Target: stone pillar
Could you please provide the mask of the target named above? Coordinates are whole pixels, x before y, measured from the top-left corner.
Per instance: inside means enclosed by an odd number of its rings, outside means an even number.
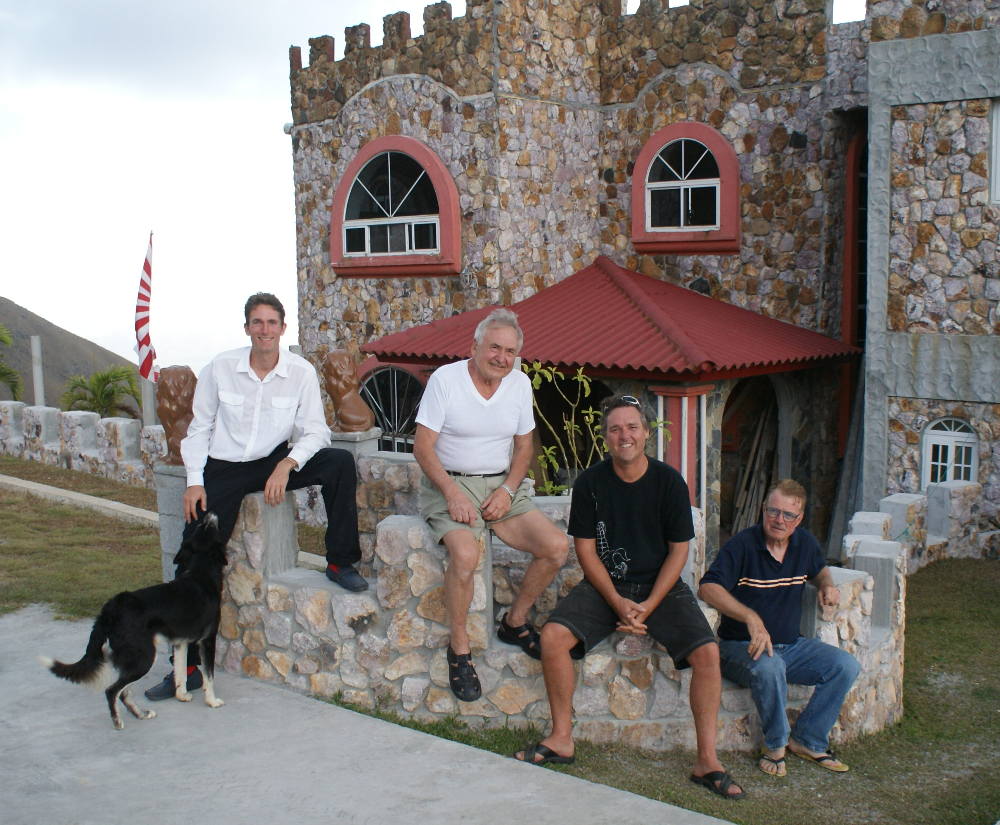
[[[23,453],[25,448],[24,425],[23,414],[26,406],[23,402],[11,401],[0,401],[0,452],[9,455],[20,457]]]
[[[961,481],[950,481],[945,483],[929,484],[927,490],[927,523],[928,543],[932,542],[931,536],[940,537],[948,542],[947,557],[979,557],[981,552],[978,546],[978,524],[982,487],[978,483]]]
[[[905,564],[905,558],[902,543],[871,538],[863,538],[853,545],[850,564],[853,569],[863,571],[873,577],[875,582],[874,600],[872,607],[872,620],[873,630],[890,630],[895,620],[894,610],[903,590],[900,581]]]
[[[183,466],[168,465],[157,461],[154,465],[154,476],[156,484],[163,580],[168,581],[173,580],[175,571],[173,559],[180,546],[184,523],[182,498],[186,485],[186,472]]]
[[[23,426],[25,437],[25,458],[47,464],[58,464],[60,456],[60,412],[57,408],[41,406],[28,406],[23,409]]]
[[[362,432],[349,432],[331,431],[331,446],[349,451],[354,456],[356,464],[359,458],[370,455],[378,451],[378,443],[382,433],[381,429],[376,426]]]
[[[898,493],[882,499],[879,504],[879,511],[891,516],[888,539],[898,541],[904,546],[906,553],[908,574],[914,572],[930,559],[926,551],[927,528],[926,530],[927,496],[918,494]]]
[[[62,455],[64,465],[71,469],[95,473],[100,462],[97,447],[97,428],[99,417],[98,413],[86,411],[67,411],[60,416]]]
[[[264,502],[263,493],[253,493],[245,498],[234,531],[234,536],[240,539],[253,566],[262,569],[265,575],[273,576],[295,567],[298,554],[293,493],[286,494],[285,501],[273,508]],[[186,472],[184,467],[157,462],[154,467],[160,528],[161,559],[164,581],[172,580],[175,572],[173,559],[180,546],[184,528],[183,495],[186,488]]]

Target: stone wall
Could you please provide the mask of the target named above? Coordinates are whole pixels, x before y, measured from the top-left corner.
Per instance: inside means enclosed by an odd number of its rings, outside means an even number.
[[[335,696],[363,707],[389,709],[421,720],[457,716],[472,725],[544,725],[549,713],[539,663],[494,638],[495,617],[510,600],[510,584],[517,582],[523,559],[512,560],[513,551],[487,543],[482,546],[469,624],[484,694],[476,703],[457,703],[449,688],[444,650],[447,632],[443,593],[444,549],[432,543],[424,521],[414,516],[390,516],[379,523],[369,574],[374,590],[351,595],[327,582],[319,572],[300,568],[276,569],[268,554],[274,540],[264,540],[271,519],[289,519],[294,506],[290,497],[281,512],[261,506],[260,495],[248,497],[231,541],[218,655],[222,668],[325,697]],[[879,730],[900,718],[902,703],[905,559],[899,542],[852,548],[852,568],[832,570],[842,594],[840,605],[819,611],[814,591],[807,593],[803,631],[851,651],[863,664],[863,675],[849,697],[833,735],[837,742]],[[595,742],[619,742],[659,750],[694,746],[688,695],[690,671],[677,671],[663,649],[648,640],[615,634],[580,662],[574,702],[577,734]],[[720,717],[720,748],[750,750],[759,746],[760,730],[748,691],[725,682]],[[572,556],[560,578],[540,600],[541,616],[582,576]],[[697,519],[698,538],[686,578],[696,581],[704,568],[703,522]],[[809,697],[809,689],[792,688],[791,712],[800,710]],[[561,518],[566,505],[546,502],[550,515]],[[704,609],[714,623],[718,617],[708,607]]]
[[[988,162],[990,149],[989,102],[988,98],[893,107],[892,116],[892,208],[890,224],[888,327],[890,331],[979,335],[1000,333],[1000,266],[998,240],[1000,233],[1000,206],[990,203]]]
[[[980,519],[982,500],[980,484],[970,482],[952,481],[928,485],[926,494],[898,493],[882,498],[877,512],[859,512],[854,514],[842,543],[842,557],[846,562],[873,537],[880,541],[889,541],[900,544],[906,573],[911,574],[931,562],[946,558],[983,558],[1000,538],[1000,529],[982,529]]]
[[[143,427],[139,420],[128,418],[100,418],[96,413],[76,411],[64,412],[57,408],[28,405],[22,402],[0,401],[0,453],[98,475],[136,486],[155,487],[153,465],[167,452],[162,426]]]
[[[740,4],[703,0],[672,9],[658,0],[644,0],[635,15],[624,15],[618,0],[579,0],[556,4],[519,0],[503,4],[468,3],[466,16],[453,20],[447,2],[427,7],[423,36],[410,38],[408,14],[386,16],[384,44],[372,48],[365,24],[345,30],[345,58],[334,61],[332,38],[311,39],[308,67],[293,48],[291,76],[301,343],[308,357],[320,357],[330,347],[354,349],[375,338],[467,309],[520,300],[567,277],[603,253],[622,264],[753,310],[828,334],[838,333],[844,145],[858,124],[836,112],[865,104],[866,25],[829,26],[825,0],[800,0],[781,9],[761,0]],[[422,141],[443,161],[460,196],[462,271],[459,277],[337,278],[330,266],[330,205],[349,162],[373,138],[397,134]],[[645,141],[658,129],[683,120],[709,124],[731,141],[740,162],[742,247],[737,255],[637,255],[631,243],[632,166]]]
[[[979,30],[996,26],[1000,21],[1000,3],[996,0],[869,0],[869,13],[872,41],[916,38],[929,35]]]

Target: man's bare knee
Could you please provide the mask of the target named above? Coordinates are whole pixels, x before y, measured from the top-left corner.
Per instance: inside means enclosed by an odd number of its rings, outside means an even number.
[[[705,672],[720,671],[720,658],[718,645],[714,642],[710,642],[701,645],[689,653],[687,657],[689,663],[693,669],[699,672]]]
[[[548,622],[541,628],[541,644],[543,652],[563,652],[567,654],[579,641],[566,626],[556,622]]]

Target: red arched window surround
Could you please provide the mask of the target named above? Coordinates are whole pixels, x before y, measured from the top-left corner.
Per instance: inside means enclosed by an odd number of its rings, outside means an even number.
[[[340,276],[392,277],[422,275],[453,275],[461,272],[461,232],[458,191],[453,179],[436,154],[422,142],[408,137],[393,135],[378,138],[364,145],[347,167],[335,192],[331,212],[330,251],[332,268]],[[387,151],[401,152],[411,157],[423,168],[433,184],[439,207],[439,252],[435,254],[419,254],[384,256],[373,256],[366,258],[344,256],[343,225],[346,205],[352,187],[359,173],[372,158]]]
[[[730,143],[717,131],[700,123],[683,122],[670,125],[656,132],[644,145],[635,163],[632,178],[632,242],[637,251],[647,253],[703,253],[707,254],[736,253],[740,248],[739,174],[738,159]],[[713,155],[719,168],[719,227],[712,230],[675,231],[650,231],[646,229],[647,180],[651,165],[661,150],[670,143],[683,138],[695,140],[705,145]]]

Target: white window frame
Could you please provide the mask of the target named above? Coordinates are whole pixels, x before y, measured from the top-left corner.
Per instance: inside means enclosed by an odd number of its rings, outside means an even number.
[[[924,430],[923,435],[921,470],[921,489],[926,489],[929,483],[937,483],[956,480],[976,481],[978,477],[978,455],[979,439],[974,429],[965,421],[951,416],[930,422]]]
[[[364,219],[349,221],[345,220],[342,226],[344,257],[382,257],[419,254],[424,255],[438,254],[440,250],[440,223],[438,215],[421,215],[398,218]],[[400,225],[405,226],[405,249],[395,251],[375,252],[371,251],[371,227]],[[433,225],[436,242],[434,248],[415,248],[414,243],[414,231],[416,226]],[[348,233],[349,229],[364,229],[364,251],[348,251]]]
[[[408,155],[422,170],[416,177],[399,203],[394,206],[390,197],[389,212],[385,209],[368,189],[360,178],[369,165],[384,154],[388,156],[387,160],[389,178],[392,176],[392,153],[407,154],[398,150],[388,150],[373,156],[364,164],[351,184],[351,193],[359,184],[384,213],[384,217],[348,220],[346,216],[346,210],[351,200],[350,195],[345,202],[341,232],[343,254],[345,258],[391,257],[417,254],[422,255],[436,255],[440,253],[440,225],[439,214],[395,216],[398,211],[423,178],[427,177],[427,171],[414,159]],[[373,252],[371,248],[371,229],[376,226],[405,226],[405,248],[401,250],[392,250]],[[414,248],[414,234],[417,226],[434,226],[435,246],[432,248]],[[348,232],[352,229],[364,229],[364,250],[348,251]]]
[[[689,180],[677,171],[673,170],[680,180],[672,181],[650,182],[649,178],[657,163],[667,164],[661,156],[668,147],[678,142],[696,143],[703,148],[705,154],[715,157],[709,148],[695,138],[681,137],[667,143],[657,153],[650,164],[646,173],[645,192],[646,231],[659,233],[706,232],[717,231],[721,225],[721,178],[701,178]],[[680,190],[681,205],[680,214],[681,226],[656,226],[652,224],[652,192],[664,190]],[[691,192],[696,189],[713,189],[715,197],[715,210],[714,223],[710,225],[685,225],[686,211],[683,204],[690,204]],[[702,161],[700,157],[690,168],[694,168]]]

